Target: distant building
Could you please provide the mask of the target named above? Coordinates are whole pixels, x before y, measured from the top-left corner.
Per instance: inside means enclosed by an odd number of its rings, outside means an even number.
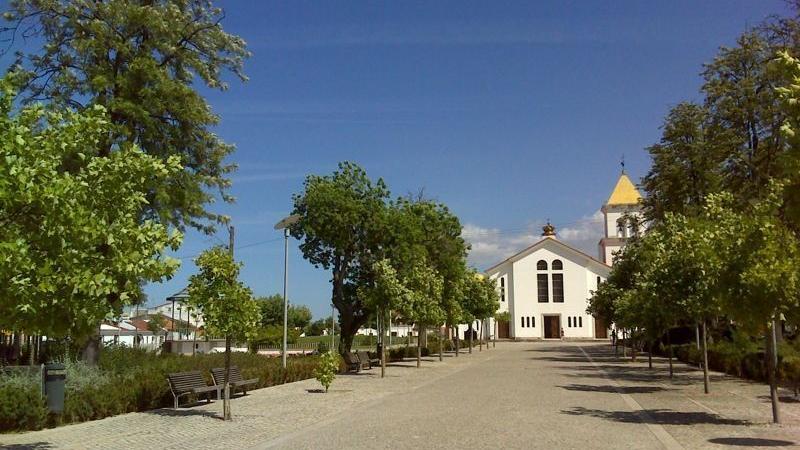
[[[609,275],[614,254],[624,248],[628,239],[644,231],[641,222],[640,194],[627,175],[623,172],[609,198],[601,209],[604,215],[605,233],[599,244],[599,260],[559,240],[555,228],[549,223],[543,227],[542,239],[485,271],[486,276],[496,280],[500,296],[500,312],[509,311],[510,322],[498,323],[498,337],[518,339],[604,339],[608,337],[608,324],[587,314],[588,301],[594,291]],[[494,324],[491,320],[485,336],[493,334]]]

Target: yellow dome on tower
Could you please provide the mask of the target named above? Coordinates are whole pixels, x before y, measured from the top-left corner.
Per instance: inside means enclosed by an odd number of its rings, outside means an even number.
[[[607,206],[624,205],[634,205],[638,204],[642,197],[638,190],[628,176],[623,172],[620,176],[613,191],[612,192],[606,203]]]

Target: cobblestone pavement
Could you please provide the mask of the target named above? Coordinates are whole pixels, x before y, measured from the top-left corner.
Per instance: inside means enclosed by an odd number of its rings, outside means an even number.
[[[771,425],[767,386],[713,374],[711,395],[702,393],[702,372],[678,363],[673,381],[668,378],[665,360],[655,359],[655,369],[648,369],[646,359],[635,362],[614,357],[607,344],[558,342],[499,343],[496,348],[455,357],[447,354],[443,363],[434,357],[425,358],[419,370],[412,361],[390,365],[383,380],[378,369],[338,377],[328,394],[315,393],[319,386],[314,379],[260,390],[232,401],[233,421],[220,421],[221,402],[186,408],[127,414],[92,422],[21,434],[0,435],[1,448],[28,449],[99,449],[356,448],[645,448],[716,448],[748,446],[787,447],[800,443],[800,405],[787,394],[782,409],[785,424]]]

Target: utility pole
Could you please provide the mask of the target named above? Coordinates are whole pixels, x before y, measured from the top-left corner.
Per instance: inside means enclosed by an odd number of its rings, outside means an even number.
[[[284,301],[283,334],[282,359],[282,367],[285,371],[287,367],[287,356],[288,334],[288,298],[287,294],[288,286],[288,249],[289,227],[284,228],[284,239],[285,243],[284,254],[284,282],[283,297]]]

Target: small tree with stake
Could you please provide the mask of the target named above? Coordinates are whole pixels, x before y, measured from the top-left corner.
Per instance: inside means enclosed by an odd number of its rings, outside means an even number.
[[[231,420],[229,383],[231,348],[232,339],[246,339],[251,335],[258,325],[260,317],[260,309],[251,292],[238,278],[241,265],[236,263],[229,251],[221,247],[215,247],[203,252],[195,261],[200,272],[190,277],[188,290],[189,294],[188,304],[202,313],[205,321],[205,327],[208,333],[225,337],[225,370],[223,412],[223,420]]]
[[[441,276],[427,265],[423,259],[412,267],[406,281],[406,285],[410,292],[410,301],[403,305],[404,315],[415,322],[418,327],[420,334],[417,341],[417,368],[421,363],[421,351],[422,335],[428,325],[441,324],[444,319],[445,313],[441,306],[443,283]]]

